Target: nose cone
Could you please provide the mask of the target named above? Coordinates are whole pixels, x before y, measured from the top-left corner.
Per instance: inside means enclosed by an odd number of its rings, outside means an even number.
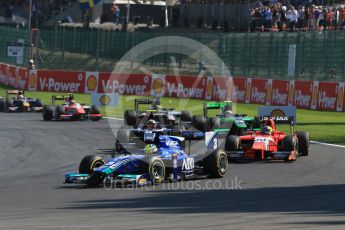
[[[252,147],[253,150],[266,150],[266,144],[263,142],[254,142],[253,146]]]

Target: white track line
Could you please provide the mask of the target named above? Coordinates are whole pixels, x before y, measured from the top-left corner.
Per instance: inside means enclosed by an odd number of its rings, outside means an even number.
[[[121,118],[110,117],[102,117],[104,118],[114,120],[125,120]]]
[[[311,143],[323,145],[328,146],[336,147],[341,148],[345,148],[345,146],[341,145],[327,143],[316,141],[311,141]],[[124,120],[121,118],[109,117],[105,117],[103,118],[114,120]]]
[[[335,144],[325,143],[317,141],[311,141],[311,143],[323,145],[328,146],[336,147],[341,148],[345,148],[345,146]]]

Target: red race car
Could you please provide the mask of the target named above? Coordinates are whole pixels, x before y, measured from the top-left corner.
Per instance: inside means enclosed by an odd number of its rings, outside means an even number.
[[[101,119],[102,115],[99,110],[97,106],[88,106],[84,104],[80,104],[75,102],[74,97],[71,93],[67,96],[52,96],[52,106],[45,105],[42,112],[43,120],[48,121],[53,120],[81,120],[90,119],[93,121],[97,121]],[[65,102],[59,106],[54,105],[56,100],[62,100]]]
[[[242,136],[229,135],[226,140],[225,145],[225,150],[230,161],[247,160],[274,160],[295,161],[298,156],[307,156],[309,153],[310,137],[308,132],[302,131],[293,132],[294,123],[293,122],[293,117],[263,117],[262,122],[263,124],[261,130],[253,131],[248,131]],[[288,135],[284,132],[277,130],[275,124],[278,123],[290,123],[290,135]]]

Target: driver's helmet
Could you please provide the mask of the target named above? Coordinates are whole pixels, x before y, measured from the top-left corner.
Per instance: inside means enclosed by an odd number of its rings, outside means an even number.
[[[20,90],[17,95],[17,98],[20,99],[24,99],[24,96]]]
[[[73,94],[69,94],[67,100],[69,102],[73,100],[74,100],[74,98]]]
[[[148,155],[152,155],[156,154],[156,153],[158,150],[155,144],[147,144],[144,149],[145,154]]]
[[[267,134],[271,135],[273,132],[273,130],[271,126],[264,126],[262,129],[262,134]]]
[[[231,111],[232,110],[232,106],[230,104],[226,104],[223,109],[223,111],[227,111],[230,110]]]
[[[74,105],[75,103],[75,99],[74,101],[73,99],[69,101],[69,105]]]
[[[228,110],[224,112],[224,116],[227,118],[234,116],[233,115],[233,114],[231,110]]]
[[[146,128],[149,129],[155,129],[156,127],[156,121],[152,119],[149,119],[146,124]]]

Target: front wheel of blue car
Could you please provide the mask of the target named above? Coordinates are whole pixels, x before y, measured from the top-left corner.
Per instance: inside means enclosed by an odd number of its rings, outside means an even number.
[[[79,168],[79,173],[82,174],[91,174],[93,173],[93,169],[99,167],[105,163],[105,162],[101,157],[94,155],[87,155],[89,156],[85,156],[80,163]]]
[[[165,165],[163,161],[159,158],[155,156],[148,156],[143,159],[145,173],[148,174],[153,183],[161,183],[164,181],[165,177]]]

